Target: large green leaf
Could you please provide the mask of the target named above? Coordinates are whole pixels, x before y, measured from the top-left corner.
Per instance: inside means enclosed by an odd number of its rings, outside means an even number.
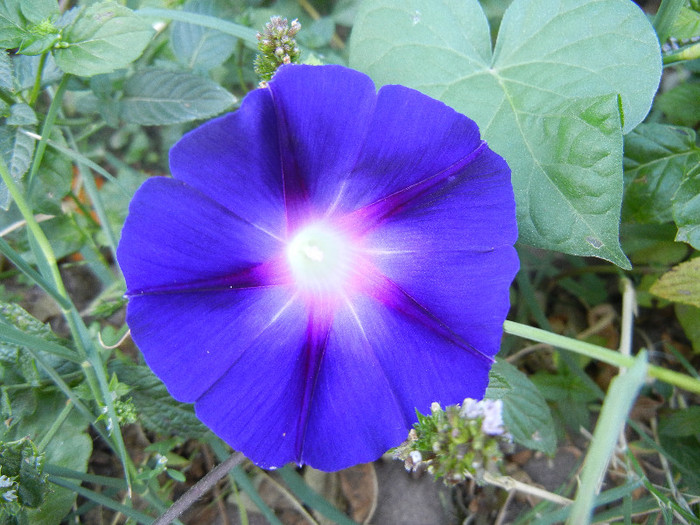
[[[176,123],[212,117],[230,107],[236,101],[235,97],[211,80],[194,74],[165,70],[145,70],[137,73],[127,80],[124,90],[124,97],[119,101],[120,115],[126,121],[143,125],[160,125]]]
[[[639,126],[625,137],[624,180],[624,190],[623,221],[646,223],[652,222],[657,223],[671,222],[672,218],[671,201],[683,179],[692,167],[700,163],[700,150],[695,143],[695,133],[692,129],[660,124],[645,124]]]
[[[526,447],[553,455],[556,449],[556,436],[554,424],[549,407],[537,388],[528,377],[513,366],[504,361],[498,360],[491,369],[489,386],[484,397],[491,399],[501,399],[503,403],[503,420],[507,430],[512,434],[515,441]]]
[[[614,129],[618,113],[612,98],[619,94],[624,115],[624,132],[632,130],[647,114],[660,79],[661,61],[657,38],[643,13],[630,0],[514,0],[504,15],[493,52],[488,23],[478,1],[438,0],[427,5],[419,0],[365,0],[360,7],[351,38],[350,65],[370,74],[378,84],[399,83],[413,87],[439,99],[475,120],[492,148],[505,157],[512,169],[521,238],[525,243],[575,254],[599,256],[625,267],[629,265],[617,241],[622,191],[621,143],[620,132]]]
[[[57,66],[65,72],[86,77],[109,72],[124,67],[139,57],[152,38],[153,28],[129,9],[114,2],[101,2],[85,8],[78,13],[74,20],[64,31],[62,46],[54,52]]]
[[[172,25],[170,43],[177,58],[191,69],[209,70],[221,64],[233,53],[237,39],[233,36],[214,29],[199,25],[176,21]],[[222,17],[224,9],[221,0],[189,0],[182,9],[186,11],[206,15]]]

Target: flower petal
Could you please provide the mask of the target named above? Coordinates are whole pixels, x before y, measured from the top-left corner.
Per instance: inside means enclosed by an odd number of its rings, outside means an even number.
[[[289,224],[292,228],[306,221],[313,212],[323,214],[337,198],[346,178],[356,161],[367,131],[376,99],[375,89],[371,79],[362,73],[338,66],[310,66],[294,65],[280,68],[269,85],[277,113],[280,150],[284,179],[285,199]],[[308,202],[313,204],[315,210],[308,210]]]
[[[117,252],[118,260],[126,279],[129,293],[167,289],[233,275],[273,258],[283,250],[281,242],[250,224],[204,195],[180,181],[158,177],[146,181],[133,198]]]
[[[275,111],[269,89],[259,89],[251,92],[245,97],[239,110],[208,122],[185,135],[170,151],[170,165],[173,176],[195,188],[258,227],[269,231],[280,238],[284,235],[284,216],[282,180]]]
[[[337,315],[318,377],[308,423],[302,458],[305,463],[323,470],[337,470],[356,463],[374,460],[389,448],[401,444],[416,419],[415,409],[427,414],[433,401],[444,405],[458,403],[469,396],[481,398],[488,382],[489,363],[420,324],[412,321],[396,310],[388,309],[378,301],[359,295],[353,299],[352,306],[341,310]]]
[[[508,289],[519,266],[517,254],[512,246],[516,239],[515,206],[508,167],[500,157],[486,149],[475,161],[441,187],[418,197],[386,218],[365,240],[365,245],[373,264],[408,296],[466,342],[487,356],[495,355],[499,347],[503,323],[509,307]]]
[[[350,211],[372,203],[443,172],[478,149],[481,143],[478,127],[473,121],[443,103],[426,96],[417,91],[399,85],[385,85],[379,91],[371,124],[358,160],[350,175],[343,199],[344,211]]]
[[[173,397],[184,402],[194,402],[222,376],[280,315],[288,306],[292,293],[287,287],[275,287],[267,289],[252,289],[170,294],[143,295],[131,297],[127,310],[127,321],[134,341],[141,350],[148,365],[164,383]],[[266,372],[275,377],[272,369]],[[294,353],[294,346],[287,350]]]
[[[374,461],[390,448],[399,444],[406,438],[414,413],[406,419],[401,402],[397,397],[366,335],[358,324],[352,306],[347,306],[337,312],[328,340],[326,351],[317,376],[310,409],[301,460],[305,463],[322,470],[329,471],[338,470],[355,464]]]
[[[304,427],[305,416],[301,410],[306,392],[310,385],[308,369],[312,364],[313,357],[302,351],[307,340],[308,313],[300,301],[293,301],[244,349],[237,360],[229,367],[221,367],[224,375],[199,398],[195,406],[198,417],[220,437],[233,447],[242,452],[258,465],[264,468],[277,468],[291,461],[298,461]]]
[[[487,357],[493,357],[499,350],[502,333],[502,325],[509,308],[508,288],[518,268],[516,251],[508,245],[489,252],[466,253],[459,251],[436,253],[386,254],[375,259],[375,263],[398,291],[381,287],[376,289],[373,296],[388,307],[400,310],[410,318],[439,335],[445,330],[454,334],[465,343],[465,348]],[[439,258],[439,272],[435,266],[435,258]]]

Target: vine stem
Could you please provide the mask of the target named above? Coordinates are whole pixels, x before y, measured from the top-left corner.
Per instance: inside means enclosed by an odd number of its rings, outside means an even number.
[[[516,322],[505,320],[503,328],[506,333],[524,338],[533,341],[547,344],[561,349],[571,351],[595,359],[620,368],[630,368],[634,363],[634,358],[609,349],[560,335]],[[649,376],[691,392],[700,394],[700,381],[690,376],[657,366],[649,365],[647,372]]]
[[[193,503],[207,492],[219,481],[229,473],[229,472],[244,460],[245,456],[237,451],[209,472],[192,487],[186,492],[165,512],[160,517],[154,521],[152,525],[169,525],[186,511]]]

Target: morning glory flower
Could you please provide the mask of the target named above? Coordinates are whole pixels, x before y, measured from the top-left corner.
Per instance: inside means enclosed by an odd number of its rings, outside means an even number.
[[[442,103],[403,86],[387,85],[377,91],[368,76],[339,66],[283,65],[266,87],[248,93],[238,111],[211,121],[185,135],[170,151],[172,178],[152,177],[135,193],[117,252],[127,282],[127,321],[147,363],[177,400],[194,404],[198,417],[220,437],[264,469],[293,462],[331,471],[373,460],[405,439],[419,411],[426,412],[434,401],[445,405],[483,396],[509,304],[508,290],[517,268],[515,206],[508,165],[482,141],[475,123]]]

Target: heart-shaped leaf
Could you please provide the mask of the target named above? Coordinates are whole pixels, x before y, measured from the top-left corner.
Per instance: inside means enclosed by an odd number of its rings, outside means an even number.
[[[493,51],[487,18],[477,0],[437,0],[428,4],[419,0],[365,0],[359,10],[351,38],[350,65],[366,72],[379,84],[398,83],[410,86],[439,99],[475,120],[492,148],[505,157],[512,169],[521,238],[524,243],[574,254],[599,256],[626,268],[630,265],[617,242],[622,194],[622,170],[620,118],[614,98],[619,95],[626,133],[635,127],[648,112],[660,78],[661,60],[657,37],[643,13],[630,0],[514,0],[505,13]]]

